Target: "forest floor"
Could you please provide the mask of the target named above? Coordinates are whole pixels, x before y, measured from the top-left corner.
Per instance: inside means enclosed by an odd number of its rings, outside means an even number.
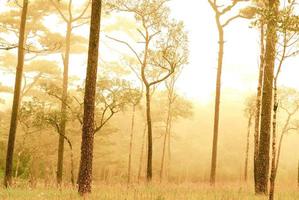
[[[182,184],[178,185],[172,184],[154,184],[149,186],[141,185],[135,185],[128,187],[124,185],[101,185],[93,186],[93,191],[91,195],[89,195],[88,199],[103,200],[177,200],[175,199],[182,200],[265,200],[268,198],[260,196],[260,197],[254,195],[253,188],[243,185],[243,186],[223,184],[214,188],[206,184]],[[0,188],[0,199],[27,200],[55,200],[60,199],[67,200],[80,199],[77,193],[77,190],[70,187],[63,187],[61,190],[54,188],[39,187],[33,188],[23,186],[9,189]],[[275,199],[278,200],[299,200],[299,190],[296,188],[287,188],[282,190],[278,187]]]

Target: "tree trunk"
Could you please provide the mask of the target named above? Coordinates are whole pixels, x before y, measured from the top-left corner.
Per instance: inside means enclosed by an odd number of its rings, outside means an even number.
[[[247,140],[246,145],[245,159],[244,176],[244,181],[247,182],[248,172],[248,164],[249,152],[250,140],[250,136],[252,121],[252,116],[250,116],[248,122],[248,128],[247,137],[246,142]]]
[[[172,114],[170,117],[169,127],[168,140],[168,157],[167,166],[166,175],[169,179],[170,174],[171,164],[171,138],[172,122]]]
[[[71,168],[71,173],[70,171],[71,175],[71,182],[73,187],[75,187],[75,183],[74,168],[74,157],[72,144],[70,140],[68,139],[67,138],[68,145],[69,143],[70,152],[71,156],[70,154]]]
[[[152,129],[151,112],[151,105],[150,92],[150,88],[147,84],[146,86],[146,111],[147,121],[148,139],[148,144],[147,167],[147,180],[149,183],[152,179],[152,150],[153,146],[152,139]]]
[[[140,182],[141,174],[142,171],[143,157],[144,148],[146,139],[145,137],[146,135],[147,126],[145,123],[142,139],[142,143],[140,157],[139,162],[138,177],[138,183]]]
[[[271,127],[272,109],[273,89],[274,69],[276,53],[277,34],[276,33],[276,21],[277,20],[273,19],[268,22],[267,29],[265,59],[265,68],[264,72],[262,104],[261,113],[260,137],[259,144],[259,149],[257,161],[258,162],[257,193],[260,194],[267,194],[268,190],[269,169],[270,161],[270,143]],[[277,16],[278,8],[278,4],[279,4],[277,0],[269,1],[269,9],[274,11]]]
[[[259,75],[257,91],[256,103],[255,122],[254,144],[254,174],[255,190],[256,194],[258,190],[257,187],[257,182],[258,184],[257,177],[258,177],[257,164],[258,151],[259,143],[260,120],[261,108],[262,92],[263,82],[264,62],[265,47],[264,44],[264,25],[263,23],[261,24],[260,41],[261,45],[260,43],[261,48],[260,53],[260,60]]]
[[[5,172],[4,183],[5,187],[11,186],[12,180],[13,160],[14,146],[16,134],[18,117],[18,113],[20,100],[21,87],[22,83],[23,70],[24,62],[24,55],[25,33],[25,29],[27,16],[28,4],[28,0],[23,0],[20,28],[19,34],[18,55],[18,61],[16,71],[15,84],[13,101],[11,118],[10,125],[10,129],[8,139],[7,151],[6,160],[6,167]]]
[[[223,28],[220,22],[220,18],[219,14],[216,14],[216,19],[218,31],[219,43],[218,61],[217,74],[216,86],[215,105],[214,121],[213,136],[212,157],[211,162],[210,183],[211,185],[215,185],[216,174],[217,156],[218,137],[219,119],[220,107],[221,87],[221,81],[222,67],[224,51],[224,33]]]
[[[62,93],[61,112],[61,118],[60,129],[61,133],[59,135],[58,156],[57,167],[57,185],[60,186],[62,181],[63,171],[63,165],[64,145],[64,137],[66,133],[66,110],[68,87],[68,78],[69,62],[70,50],[71,30],[72,30],[70,22],[67,22],[66,45],[65,55],[63,57],[62,55],[64,67],[63,78],[63,83],[62,87],[63,89]]]
[[[130,184],[131,180],[131,165],[132,155],[133,139],[134,128],[135,120],[135,115],[136,105],[133,105],[132,116],[131,123],[130,138],[129,154],[128,163],[128,176],[127,183]]]
[[[166,128],[163,142],[163,146],[161,162],[160,175],[160,182],[162,182],[164,173],[165,160],[166,146],[167,138],[170,137],[170,129],[169,131],[170,125],[171,108],[171,98],[168,103],[168,107],[166,123]]]
[[[94,118],[95,102],[96,84],[97,78],[98,56],[99,46],[100,28],[101,18],[102,0],[92,0],[92,6],[90,28],[89,43],[88,60],[85,85],[84,108],[83,124],[82,133],[81,154],[80,165],[78,182],[79,184],[79,188],[78,190],[79,194],[83,196],[91,192],[92,172],[93,149],[94,135]]]

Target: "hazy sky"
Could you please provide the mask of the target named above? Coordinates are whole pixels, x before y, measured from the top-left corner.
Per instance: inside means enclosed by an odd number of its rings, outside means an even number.
[[[217,31],[214,18],[214,14],[207,1],[208,0],[172,0],[170,4],[172,17],[184,21],[189,35],[190,55],[189,64],[185,68],[183,73],[178,83],[178,87],[181,92],[188,97],[200,102],[206,103],[214,98],[217,60],[217,53],[218,55],[217,44],[218,40],[217,35]],[[250,26],[249,21],[244,19],[238,19],[228,26],[225,30],[225,48],[222,83],[224,95],[234,95],[230,98],[234,98],[243,95],[249,91],[255,92],[257,83],[257,77],[259,58],[259,33],[257,29],[248,27]],[[284,65],[280,79],[280,84],[299,88],[298,73],[299,75],[299,66],[295,65],[298,58],[288,60]],[[86,57],[71,56],[71,65],[75,66],[70,69],[71,74],[76,75],[85,76],[84,72],[86,67]],[[111,54],[111,49],[104,48],[102,43],[101,54]],[[88,28],[87,26],[79,32],[88,35]],[[7,1],[0,1],[0,9],[2,4]]]
[[[215,86],[217,57],[217,31],[213,12],[210,7],[207,0],[173,0],[171,4],[173,15],[185,22],[187,30],[189,31],[191,56],[190,57],[190,62],[178,86],[188,94],[200,101],[213,96]],[[222,85],[225,88],[236,90],[236,92],[251,90],[254,92],[257,85],[257,77],[259,58],[259,33],[257,29],[253,28],[249,28],[250,24],[248,20],[240,19],[231,23],[225,30],[225,48]],[[298,57],[296,63],[293,58],[284,64],[279,82],[283,85],[299,88],[298,74],[299,74]]]

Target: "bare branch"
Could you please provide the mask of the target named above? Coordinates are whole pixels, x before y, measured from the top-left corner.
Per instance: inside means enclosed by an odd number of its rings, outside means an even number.
[[[136,50],[128,43],[124,41],[111,37],[106,35],[106,37],[117,42],[124,44],[134,53],[140,64],[144,63],[142,62],[141,59],[138,54]]]

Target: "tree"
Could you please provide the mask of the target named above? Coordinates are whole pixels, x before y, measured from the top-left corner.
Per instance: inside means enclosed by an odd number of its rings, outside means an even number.
[[[259,71],[258,82],[256,100],[256,107],[255,120],[254,139],[254,178],[255,186],[257,186],[257,160],[259,143],[260,123],[260,114],[261,110],[262,92],[263,80],[264,64],[264,57],[265,51],[264,38],[265,32],[264,28],[264,24],[262,22],[260,30],[260,62]],[[255,187],[255,191],[257,192],[257,187]]]
[[[9,134],[7,150],[6,163],[6,167],[4,181],[4,185],[7,187],[11,185],[12,181],[12,174],[14,146],[17,127],[18,112],[20,100],[21,87],[22,81],[23,70],[24,60],[24,54],[25,32],[26,22],[27,16],[28,4],[28,0],[23,0],[22,12],[20,26],[19,42],[18,47],[18,62],[16,72],[13,103],[12,110],[10,125],[10,129]]]
[[[93,149],[94,133],[94,116],[95,104],[96,82],[97,78],[98,56],[99,45],[100,29],[101,20],[102,0],[92,0],[91,18],[90,27],[89,43],[88,60],[86,76],[85,90],[84,101],[84,110],[83,121],[82,134],[81,155],[78,182],[79,187],[78,191],[80,195],[85,195],[91,192],[92,172]]]
[[[57,184],[60,185],[62,181],[63,169],[63,164],[64,144],[64,140],[68,141],[65,136],[66,134],[66,105],[68,89],[68,80],[69,62],[71,50],[71,45],[72,33],[73,29],[78,27],[84,24],[86,22],[80,22],[84,16],[90,4],[90,0],[88,0],[87,4],[82,11],[77,16],[73,16],[74,14],[72,11],[72,0],[69,1],[67,6],[65,6],[65,10],[69,11],[67,15],[63,14],[63,10],[59,4],[56,1],[52,0],[51,1],[52,4],[58,12],[60,16],[66,24],[66,31],[65,40],[64,51],[61,55],[63,62],[63,77],[62,90],[61,113],[61,122],[59,126],[59,134],[58,156],[57,165]]]
[[[278,33],[278,41],[281,40],[283,41],[277,43],[281,46],[281,52],[279,52],[279,49],[277,50],[278,54],[277,56],[279,61],[278,63],[277,70],[274,77],[273,96],[273,114],[272,121],[273,119],[272,126],[272,157],[271,166],[270,181],[270,185],[269,200],[273,200],[274,198],[275,183],[277,170],[277,165],[278,163],[276,157],[279,158],[279,155],[277,155],[276,143],[277,133],[277,111],[279,106],[278,97],[278,81],[279,77],[284,61],[288,58],[298,53],[298,50],[292,51],[292,48],[297,44],[299,40],[297,32],[290,31],[288,30],[291,25],[291,28],[294,24],[290,23],[292,16],[292,12],[294,8],[295,1],[294,0],[285,8],[279,12],[279,16],[281,25],[278,28],[279,32]]]
[[[134,130],[135,122],[135,118],[136,108],[140,102],[143,94],[143,87],[142,89],[139,93],[139,91],[135,91],[130,98],[131,98],[132,110],[131,124],[130,133],[130,143],[129,148],[128,165],[128,177],[127,182],[129,185],[131,181],[131,177],[132,159],[133,141]]]
[[[165,126],[165,131],[163,141],[163,145],[161,161],[160,176],[160,181],[164,180],[163,179],[163,176],[166,171],[165,169],[167,169],[167,175],[169,176],[170,167],[171,153],[171,137],[173,122],[179,119],[180,118],[186,118],[191,116],[192,114],[192,105],[188,100],[183,98],[183,97],[176,93],[175,89],[176,83],[183,69],[181,65],[178,71],[172,75],[170,79],[165,82],[165,84],[167,91],[166,105],[164,104],[167,109],[166,108],[165,119],[166,117]],[[168,155],[167,162],[166,161],[166,150]],[[167,146],[167,151],[166,149]]]
[[[255,101],[256,101],[256,97],[254,96],[250,96],[246,101],[246,106],[244,111],[245,113],[246,118],[248,119],[247,130],[246,145],[245,156],[244,173],[244,178],[245,182],[247,182],[248,176],[248,162],[249,156],[250,140],[250,136],[252,124],[252,122],[256,112]]]
[[[187,62],[187,57],[188,53],[187,48],[187,37],[184,31],[184,26],[182,22],[176,22],[173,20],[169,20],[169,10],[166,6],[166,0],[151,0],[146,2],[134,1],[116,1],[111,6],[117,10],[132,13],[140,26],[137,30],[141,37],[142,41],[142,52],[138,52],[132,45],[125,41],[110,37],[109,38],[115,41],[126,45],[132,52],[135,55],[140,67],[140,71],[139,75],[141,78],[145,88],[146,110],[147,132],[148,145],[147,172],[147,180],[148,182],[152,180],[152,168],[153,146],[152,138],[153,132],[152,127],[151,104],[151,90],[153,87],[169,78],[175,71],[177,67]]]
[[[219,121],[220,108],[221,88],[221,82],[222,70],[224,51],[224,28],[237,18],[243,17],[240,13],[230,18],[223,22],[222,21],[223,16],[224,16],[232,10],[239,2],[245,1],[247,0],[233,0],[231,4],[221,9],[222,6],[219,6],[217,0],[208,0],[209,3],[211,7],[215,13],[215,20],[217,25],[218,33],[218,45],[219,50],[218,55],[217,76],[216,83],[215,108],[214,117],[213,140],[212,155],[211,163],[210,182],[211,185],[215,185],[216,174],[217,158],[218,137]]]
[[[276,131],[273,136],[272,152],[272,156],[271,168],[270,185],[269,200],[273,200],[274,198],[275,186],[275,182],[277,174],[277,172],[279,164],[280,156],[282,145],[283,140],[286,134],[290,133],[292,131],[298,131],[298,128],[296,122],[293,118],[295,117],[299,110],[299,107],[298,102],[299,98],[298,91],[288,88],[284,88],[279,91],[279,106],[277,103],[278,108],[276,108],[276,113],[278,109],[282,110],[286,115],[286,118],[281,130],[280,137],[277,149],[276,146]],[[272,124],[275,125],[277,124]]]
[[[270,146],[271,124],[272,112],[273,84],[276,46],[277,38],[276,30],[277,24],[276,20],[277,18],[279,4],[279,0],[274,0],[269,2],[266,9],[269,16],[266,17],[267,21],[266,20],[267,29],[266,36],[265,61],[265,65],[263,81],[262,96],[261,119],[260,129],[259,146],[259,150],[257,160],[257,178],[256,193],[261,194],[267,194],[268,190],[269,167],[270,163]]]

